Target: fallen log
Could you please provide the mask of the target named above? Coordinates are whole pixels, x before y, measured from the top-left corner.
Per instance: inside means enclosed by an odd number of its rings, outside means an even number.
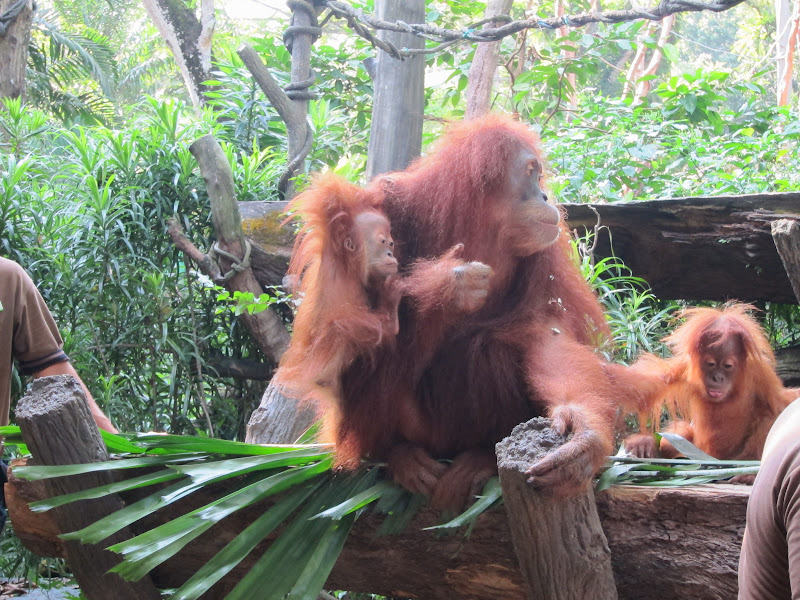
[[[750,490],[748,486],[715,484],[684,488],[618,486],[597,494],[596,506],[608,544],[618,595],[621,600],[684,600],[722,600],[736,598],[738,558]],[[327,588],[376,593],[397,598],[488,600],[525,598],[525,586],[512,542],[511,527],[504,507],[497,507],[480,516],[467,537],[462,529],[449,535],[422,529],[442,522],[439,514],[423,509],[399,535],[375,536],[384,517],[369,512],[358,519],[340,557],[326,584]],[[183,583],[237,534],[266,510],[268,503],[259,503],[228,517],[150,574],[157,587],[176,587]],[[18,536],[30,550],[45,554],[59,549],[58,528],[50,513],[31,513],[20,508],[29,501],[42,498],[41,484],[13,478],[6,486],[11,521]],[[169,506],[130,526],[135,535],[221,496],[224,488],[202,490],[185,499],[180,506]],[[222,598],[266,550],[264,543],[203,598]],[[122,495],[129,502],[135,497]]]

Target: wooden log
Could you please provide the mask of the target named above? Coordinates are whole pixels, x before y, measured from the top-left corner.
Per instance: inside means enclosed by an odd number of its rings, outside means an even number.
[[[20,400],[15,413],[24,440],[38,465],[63,465],[104,461],[110,458],[92,417],[82,388],[76,379],[66,374],[35,379],[31,390]],[[107,572],[120,562],[120,556],[103,548],[132,536],[128,529],[107,538],[104,546],[86,545],[73,541],[64,542],[66,556],[84,595],[89,600],[123,600],[160,599],[160,594],[148,576],[136,582],[127,582],[115,574]],[[62,532],[76,531],[123,507],[122,501],[116,496],[112,495],[55,509],[55,520]],[[112,482],[110,475],[101,472],[72,477],[47,479],[44,486],[49,496],[62,495]]]
[[[718,600],[736,598],[738,587],[736,574],[750,486],[714,484],[682,488],[619,486],[596,494],[598,515],[608,541],[618,594],[621,600]],[[511,529],[505,508],[497,507],[480,516],[468,536],[461,530],[449,534],[422,530],[441,521],[439,515],[427,509],[421,511],[399,535],[376,536],[384,517],[368,512],[358,519],[326,584],[327,589],[342,589],[405,598],[480,600],[513,600],[525,598],[525,586],[511,539]],[[261,502],[229,516],[150,574],[159,587],[176,587],[183,583],[237,534],[267,509],[268,503]],[[173,505],[160,510],[130,527],[137,534],[220,497],[226,490],[222,486],[214,490],[202,490]],[[46,527],[36,526],[35,521],[47,518],[48,513],[19,514],[13,504],[9,509],[15,530],[25,534],[24,541],[31,549],[55,542]],[[221,598],[251,568],[267,547],[262,543],[229,575],[203,599]],[[38,498],[33,482],[12,478],[7,487],[13,497]],[[31,544],[38,535],[44,537]]]
[[[681,599],[734,600],[738,593],[738,562],[746,518],[746,506],[752,486],[724,484],[711,484],[689,488],[653,488],[629,486],[616,487],[598,494],[597,507],[611,551],[612,563],[621,599]]]
[[[247,425],[246,442],[253,443],[292,444],[318,419],[314,406],[304,405],[298,395],[276,383],[271,383],[264,392],[259,407],[254,410]]]
[[[771,223],[771,232],[775,245],[796,298],[800,303],[800,226],[795,219],[781,219]]]
[[[800,192],[751,195],[683,198],[611,204],[565,204],[569,226],[580,233],[594,228],[599,218],[602,226],[595,252],[597,258],[609,257],[612,252],[636,275],[646,280],[658,297],[665,299],[766,301],[798,303],[772,238],[771,223],[782,218],[800,218]]]
[[[538,417],[515,427],[510,436],[496,445],[501,486],[511,528],[511,537],[526,585],[528,600],[543,598],[558,600],[593,598],[599,600],[616,600],[618,596],[611,567],[610,551],[598,517],[593,491],[588,483],[583,491],[567,498],[557,497],[545,490],[537,490],[527,483],[526,469],[567,441],[549,427],[549,419]]]
[[[270,202],[253,201],[238,203],[242,221],[243,234],[253,244],[251,262],[254,275],[262,286],[280,286],[287,271],[294,238],[294,227],[290,225],[282,226],[286,218],[285,213],[287,202]]]

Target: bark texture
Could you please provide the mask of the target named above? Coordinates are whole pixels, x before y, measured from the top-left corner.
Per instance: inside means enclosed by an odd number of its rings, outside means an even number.
[[[424,81],[425,59],[423,55],[408,57],[401,61],[384,52],[378,52],[371,127],[369,143],[366,178],[370,179],[380,174],[404,169],[420,154],[424,108]],[[425,21],[425,0],[376,0],[376,15],[379,19],[409,23],[421,23]],[[410,34],[381,31],[377,37],[399,48],[419,49],[424,47],[424,39]]]
[[[665,299],[767,301],[796,304],[796,298],[772,237],[771,223],[783,218],[800,219],[800,192],[670,199],[612,204],[565,204],[568,226],[580,234],[595,227],[599,220],[601,226],[595,256],[599,259],[613,254],[621,259],[633,274],[646,280],[658,297]]]
[[[15,415],[21,429],[24,440],[39,465],[66,465],[105,461],[109,456],[90,411],[82,388],[76,379],[70,376],[58,375],[34,379],[31,391],[20,400]],[[159,600],[160,594],[148,576],[136,582],[127,582],[117,575],[108,571],[120,562],[120,556],[103,548],[131,537],[130,531],[126,528],[104,540],[103,545],[84,545],[70,540],[63,544],[66,556],[83,593],[88,600]],[[123,507],[122,501],[115,494],[54,509],[54,517],[60,531],[66,532],[76,531]],[[108,471],[72,477],[61,477],[45,480],[44,487],[48,496],[63,495],[113,482]]]
[[[591,597],[597,600],[617,600],[617,595],[611,565],[611,554],[599,520],[593,491],[588,484],[584,492],[568,498],[557,498],[543,490],[537,490],[528,485],[526,471],[530,466],[567,441],[549,427],[549,419],[539,417],[515,427],[510,436],[497,444],[498,468],[514,547],[527,588],[526,597],[530,600],[545,598],[556,600],[580,600]]]
[[[25,78],[31,27],[34,10],[33,0],[0,0],[0,107],[4,98],[24,98],[26,79]]]
[[[207,186],[212,212],[212,217],[218,240],[217,244],[220,249],[229,254],[238,257],[239,261],[235,263],[223,254],[218,259],[223,274],[236,265],[238,269],[235,275],[226,281],[226,287],[231,291],[240,291],[253,293],[257,298],[262,293],[262,289],[255,277],[248,261],[243,261],[247,253],[238,206],[235,196],[232,172],[223,151],[212,135],[206,135],[196,141],[190,146],[190,150],[197,161]],[[290,337],[283,323],[275,312],[267,310],[259,313],[243,315],[243,319],[254,338],[269,359],[277,363],[288,345]]]

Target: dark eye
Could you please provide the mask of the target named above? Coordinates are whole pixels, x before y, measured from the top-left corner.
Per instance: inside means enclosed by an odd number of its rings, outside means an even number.
[[[732,367],[735,366],[731,363],[726,363],[723,365],[726,370],[730,370],[734,368]]]
[[[390,241],[389,244],[390,247],[394,247],[394,245],[395,245],[393,241]]]
[[[716,363],[713,361],[708,361],[705,365],[709,368],[714,368],[716,367]]]

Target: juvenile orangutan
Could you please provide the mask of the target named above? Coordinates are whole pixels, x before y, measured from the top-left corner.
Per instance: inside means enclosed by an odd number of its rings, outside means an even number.
[[[290,279],[298,283],[294,291],[299,301],[292,342],[281,362],[276,381],[289,381],[300,396],[322,404],[333,420],[338,411],[341,372],[359,356],[371,357],[380,345],[392,345],[399,328],[397,313],[402,288],[389,221],[376,204],[371,202],[359,188],[333,175],[319,177],[309,190],[297,196],[288,207],[289,211],[299,216],[302,224],[297,236],[288,272]]]
[[[360,377],[376,377],[376,355],[380,349],[393,355],[399,329],[398,304],[406,292],[422,297],[429,293],[448,294],[453,300],[448,309],[456,315],[477,310],[486,301],[488,281],[493,272],[487,265],[462,261],[463,244],[457,244],[441,258],[416,262],[409,276],[401,278],[389,221],[381,209],[381,204],[361,189],[333,174],[317,177],[308,189],[296,197],[287,208],[301,220],[287,275],[298,284],[294,290],[299,302],[291,345],[283,357],[273,381],[290,388],[300,397],[316,406],[324,422],[319,441],[338,443],[342,414],[342,373],[358,360]],[[340,451],[338,464],[357,464],[356,457],[347,457]]]
[[[686,321],[664,340],[672,350],[672,358],[660,359],[650,355],[644,357],[631,367],[631,372],[639,374],[643,378],[659,378],[662,385],[654,387],[647,401],[653,407],[652,422],[657,423],[665,403],[673,418],[666,431],[677,433],[705,452],[718,459],[760,460],[767,433],[781,411],[800,395],[800,390],[784,387],[776,373],[774,354],[762,329],[748,312],[754,308],[745,304],[731,304],[722,309],[696,308],[685,311]],[[639,434],[626,439],[625,446],[630,453],[640,457],[651,458],[660,455],[667,458],[674,458],[679,452],[664,438],[657,449],[653,435]]]

